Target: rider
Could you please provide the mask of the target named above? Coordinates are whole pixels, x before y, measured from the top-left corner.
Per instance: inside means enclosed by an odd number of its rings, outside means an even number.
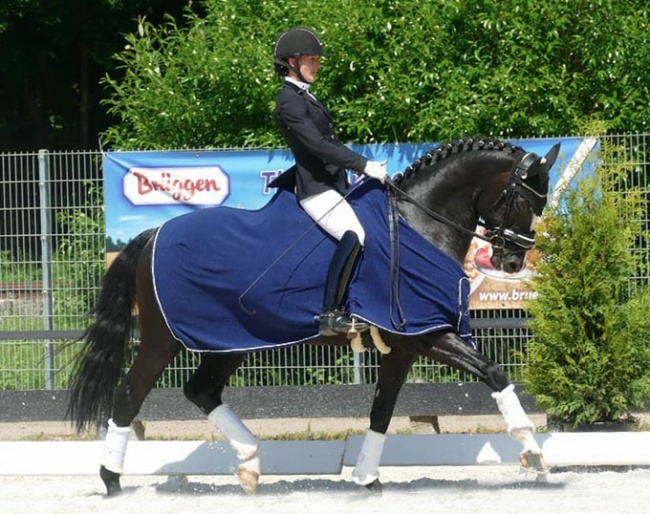
[[[336,136],[331,113],[308,89],[315,80],[320,66],[320,57],[325,56],[323,44],[315,33],[305,28],[290,28],[278,37],[274,49],[275,72],[284,78],[284,84],[276,99],[275,120],[295,159],[295,192],[301,206],[319,226],[338,241],[330,264],[325,286],[323,309],[319,317],[319,334],[330,335],[351,330],[353,323],[344,310],[344,302],[349,282],[364,244],[365,232],[354,211],[344,197],[348,183],[346,169],[377,179],[383,183],[387,177],[385,162],[372,161],[344,146]],[[367,329],[369,325],[355,320],[354,325],[357,330]]]

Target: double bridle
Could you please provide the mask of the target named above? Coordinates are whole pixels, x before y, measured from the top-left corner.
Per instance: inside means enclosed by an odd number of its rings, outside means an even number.
[[[504,226],[510,214],[515,197],[517,193],[527,199],[531,204],[535,213],[540,215],[545,203],[546,193],[542,194],[535,190],[526,183],[531,166],[541,159],[536,154],[528,152],[516,163],[514,171],[510,174],[510,181],[506,187],[479,218],[478,224],[486,229],[485,234],[480,234],[473,230],[468,229],[432,210],[418,201],[400,188],[390,179],[386,181],[388,185],[388,190],[394,197],[398,194],[403,198],[429,216],[462,232],[490,243],[494,248],[503,249],[508,242],[525,250],[531,249],[534,245],[535,231],[517,232]],[[487,215],[498,208],[505,203],[505,210],[501,226],[488,227],[485,220]]]
[[[516,163],[514,171],[510,175],[509,183],[480,217],[477,223],[487,229],[485,235],[481,234],[462,226],[427,207],[397,186],[392,180],[387,179],[389,232],[391,261],[390,266],[390,314],[391,322],[399,329],[406,325],[405,314],[401,305],[399,288],[400,282],[400,258],[399,245],[397,196],[400,196],[432,218],[452,227],[461,232],[488,242],[496,250],[502,252],[508,242],[526,251],[534,247],[535,231],[517,232],[504,226],[510,214],[516,194],[520,194],[530,202],[535,214],[540,214],[546,202],[546,194],[541,194],[525,183],[530,169],[540,158],[533,153],[527,153]],[[501,226],[488,227],[485,219],[487,214],[499,208],[505,202],[505,210]]]

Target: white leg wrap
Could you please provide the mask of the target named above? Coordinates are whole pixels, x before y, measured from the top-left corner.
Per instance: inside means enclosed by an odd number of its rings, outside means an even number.
[[[112,419],[109,419],[107,433],[106,433],[103,456],[100,463],[108,470],[120,474],[123,472],[123,466],[126,449],[130,433],[130,427],[120,427],[116,426]]]
[[[369,429],[366,434],[357,462],[352,474],[352,480],[359,485],[366,485],[371,483],[379,477],[378,469],[383,449],[387,436],[383,434],[375,432]]]
[[[514,385],[512,383],[502,391],[492,393],[492,397],[496,400],[498,407],[503,416],[506,423],[509,435],[523,444],[524,450],[540,452],[541,451],[533,436],[535,430],[535,426],[524,411],[514,390]]]
[[[232,409],[227,404],[222,404],[213,410],[207,417],[228,441],[241,461],[248,460],[256,456],[258,450],[259,444],[257,439],[243,423]]]

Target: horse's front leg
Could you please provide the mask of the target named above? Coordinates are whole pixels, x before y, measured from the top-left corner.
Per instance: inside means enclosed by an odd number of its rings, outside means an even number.
[[[502,390],[493,392],[492,396],[496,401],[498,407],[506,423],[507,431],[510,436],[522,444],[523,449],[520,455],[520,461],[523,468],[537,473],[541,476],[546,475],[549,469],[544,459],[542,451],[534,436],[535,430],[535,426],[525,412],[515,391],[513,384],[510,384]]]
[[[534,437],[535,426],[522,407],[513,385],[501,367],[496,363],[465,343],[460,337],[453,333],[445,333],[433,338],[433,342],[427,355],[431,358],[459,370],[471,373],[489,386],[493,391],[492,396],[496,401],[499,410],[505,420],[508,434],[514,439],[520,442],[523,447],[520,457],[521,464],[525,469],[533,471],[544,476],[548,471],[541,449]]]
[[[373,492],[381,492],[382,486],[379,477],[378,469],[386,437],[386,433],[391,420],[400,390],[416,357],[394,347],[391,353],[383,355],[380,364],[374,399],[370,416],[370,425],[363,442],[352,476],[354,482],[367,488]]]
[[[231,407],[223,403],[221,396],[229,377],[233,374],[244,359],[245,355],[229,354],[204,354],[198,368],[184,387],[184,395],[202,410],[207,416],[209,420],[226,439],[235,452],[240,462],[238,469],[238,478],[242,489],[249,494],[255,493],[258,485],[260,474],[259,445],[258,439],[245,425]]]

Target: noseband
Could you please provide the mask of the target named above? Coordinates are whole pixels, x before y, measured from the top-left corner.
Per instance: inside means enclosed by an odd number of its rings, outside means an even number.
[[[538,155],[528,152],[517,163],[508,185],[480,218],[478,224],[486,228],[485,239],[491,243],[495,248],[503,248],[507,242],[526,250],[533,248],[535,240],[535,231],[529,231],[517,233],[510,229],[500,226],[488,228],[485,222],[485,216],[505,202],[505,210],[502,222],[504,226],[510,215],[515,196],[518,194],[526,199],[532,206],[535,214],[540,215],[546,202],[546,194],[541,194],[524,182],[528,178],[530,167],[540,159]]]
[[[514,171],[510,176],[510,182],[497,198],[480,217],[478,224],[486,229],[485,235],[480,234],[466,228],[430,209],[419,202],[399,188],[390,179],[386,181],[389,187],[389,191],[399,194],[427,215],[460,231],[488,242],[495,248],[503,249],[508,243],[529,251],[534,245],[535,237],[535,231],[516,232],[503,226],[488,227],[485,221],[485,216],[505,202],[505,212],[502,222],[504,226],[510,214],[515,197],[518,194],[524,197],[532,206],[535,214],[540,215],[546,202],[546,194],[541,194],[524,182],[528,177],[530,169],[540,158],[536,154],[528,152],[516,163]]]

